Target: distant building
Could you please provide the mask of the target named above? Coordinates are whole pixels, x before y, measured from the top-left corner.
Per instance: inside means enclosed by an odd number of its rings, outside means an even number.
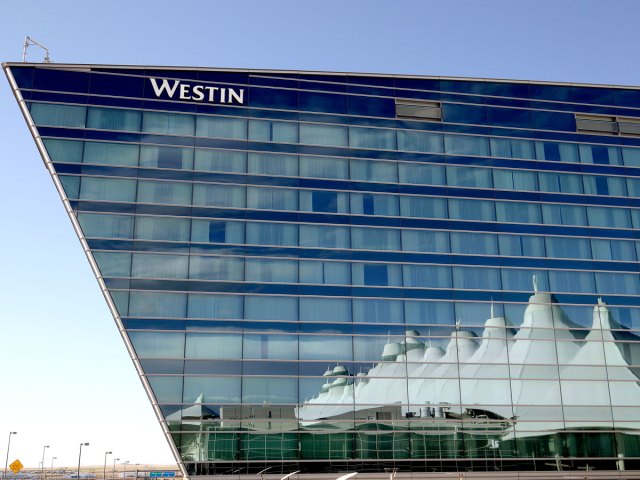
[[[281,476],[298,470],[308,477],[358,471],[361,478],[397,469],[399,477],[445,471],[512,479],[524,471],[567,477],[561,470],[631,471],[640,467],[640,263],[640,90],[636,88],[512,81],[334,73],[14,63],[3,66],[44,160],[53,178],[181,468],[188,476]]]

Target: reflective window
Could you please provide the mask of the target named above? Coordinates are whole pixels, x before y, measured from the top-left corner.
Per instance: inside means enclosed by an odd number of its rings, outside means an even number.
[[[248,153],[248,173],[265,174],[283,176],[298,176],[298,157],[293,155],[283,155],[259,153]]]
[[[247,139],[247,122],[245,119],[228,117],[218,117],[196,116],[196,136],[201,137],[243,139]]]
[[[348,132],[346,127],[315,124],[300,124],[299,129],[300,143],[303,144],[317,145],[338,146],[348,146]]]
[[[194,117],[191,115],[172,113],[165,113],[146,111],[143,112],[142,127],[142,131],[152,133],[181,135],[194,136]]]
[[[193,168],[193,159],[194,153],[193,149],[161,146],[146,146],[142,145],[140,152],[140,167],[180,169],[185,169],[189,170]]]
[[[80,198],[87,200],[114,201],[115,202],[134,202],[136,194],[136,181],[128,179],[102,178],[96,177],[90,177],[84,176],[80,184]]]
[[[125,166],[137,166],[140,147],[135,145],[98,142],[85,142],[84,149],[83,162],[87,164],[124,165]]]
[[[36,125],[45,125],[69,127],[76,127],[80,128],[85,127],[86,111],[86,107],[79,106],[32,103],[30,106],[30,112]]]
[[[140,131],[142,112],[138,110],[131,110],[107,108],[102,108],[88,107],[87,118],[87,128],[110,130],[131,131],[137,132]]]
[[[81,163],[83,155],[83,142],[71,140],[49,139],[43,139],[43,142],[46,148],[48,154],[52,162]]]
[[[298,125],[293,122],[283,122],[264,120],[249,120],[249,140],[272,142],[293,143],[298,143]]]

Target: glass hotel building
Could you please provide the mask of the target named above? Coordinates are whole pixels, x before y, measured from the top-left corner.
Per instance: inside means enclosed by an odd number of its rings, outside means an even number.
[[[579,469],[629,475],[640,466],[640,94],[637,88],[432,77],[303,72],[13,63],[3,65],[11,87],[64,203],[181,468],[189,476],[285,475],[296,470],[309,477],[357,471],[364,477],[396,470],[402,476],[491,473],[491,478]]]

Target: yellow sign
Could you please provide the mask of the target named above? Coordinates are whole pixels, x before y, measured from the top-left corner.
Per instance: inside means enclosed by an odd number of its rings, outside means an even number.
[[[13,473],[16,474],[20,472],[24,466],[23,465],[17,458],[16,460],[9,465],[10,468]]]

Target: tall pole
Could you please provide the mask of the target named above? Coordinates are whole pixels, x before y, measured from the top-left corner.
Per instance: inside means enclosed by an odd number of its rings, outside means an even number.
[[[123,479],[127,478],[126,477],[126,465],[131,462],[127,461],[124,461],[126,462],[123,462]]]
[[[81,459],[82,447],[85,446],[89,446],[89,442],[79,443],[79,456],[77,472],[77,479],[80,479],[80,471]]]
[[[4,476],[5,480],[7,476],[7,470],[9,454],[10,447],[11,441],[11,436],[17,434],[17,432],[9,432],[8,444],[7,449],[5,463],[4,472]]]
[[[58,458],[58,457],[53,456],[51,459],[51,471],[53,475],[53,468],[54,460]]]
[[[115,466],[116,462],[120,460],[120,458],[114,458],[113,462],[113,466],[112,475],[113,480],[115,480]]]
[[[103,479],[106,480],[106,469],[107,455],[113,454],[112,453],[111,451],[107,451],[106,453],[105,451],[104,464],[103,475]]]
[[[45,469],[44,464],[45,452],[48,447],[50,446],[46,445],[44,447],[43,445],[43,450],[41,464],[41,478],[44,480],[44,471]]]

